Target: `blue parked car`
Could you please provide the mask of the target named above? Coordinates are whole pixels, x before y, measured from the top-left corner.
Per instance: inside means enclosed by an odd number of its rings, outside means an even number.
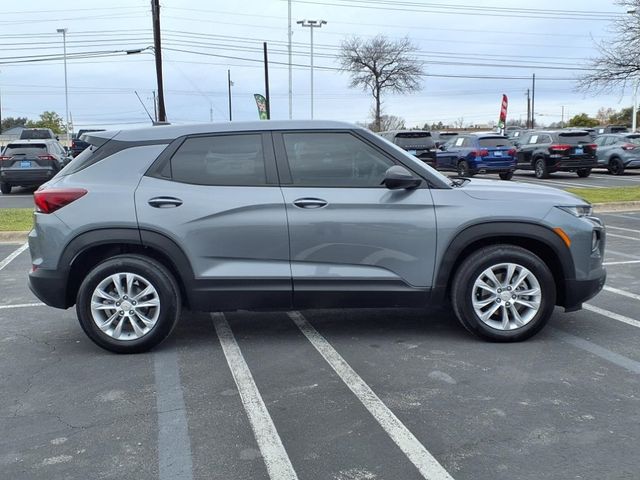
[[[511,180],[516,166],[516,150],[511,140],[498,134],[460,134],[442,145],[436,155],[436,168],[440,170],[456,171],[459,176],[470,177],[478,173],[498,173],[502,180]]]

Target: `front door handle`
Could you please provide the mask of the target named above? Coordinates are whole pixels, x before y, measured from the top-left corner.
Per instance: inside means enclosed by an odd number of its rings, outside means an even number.
[[[315,209],[324,207],[329,203],[323,199],[315,198],[299,198],[292,203],[299,208],[311,209]]]
[[[149,205],[155,208],[172,208],[180,206],[183,202],[179,199],[174,197],[154,197],[147,201]]]

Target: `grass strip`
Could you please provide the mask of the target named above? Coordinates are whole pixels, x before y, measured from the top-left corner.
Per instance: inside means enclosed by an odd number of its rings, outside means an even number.
[[[640,201],[640,186],[634,186],[630,187],[593,188],[571,188],[565,189],[568,191],[579,196],[585,200],[592,203],[606,203],[617,202]]]
[[[0,231],[26,231],[31,230],[33,222],[33,208],[4,208],[0,210]]]

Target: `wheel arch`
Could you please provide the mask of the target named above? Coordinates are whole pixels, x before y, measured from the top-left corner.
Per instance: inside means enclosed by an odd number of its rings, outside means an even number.
[[[556,284],[556,303],[564,306],[566,295],[565,285],[567,280],[574,277],[574,267],[573,260],[566,246],[562,241],[551,229],[534,223],[518,222],[488,222],[470,226],[458,233],[444,250],[444,255],[434,276],[434,286],[432,290],[432,301],[443,301],[449,295],[453,279],[462,262],[473,252],[480,248],[492,245],[503,244],[514,245],[527,249],[542,259],[551,270]]]

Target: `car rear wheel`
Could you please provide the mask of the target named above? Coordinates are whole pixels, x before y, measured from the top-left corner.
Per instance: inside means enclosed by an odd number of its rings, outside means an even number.
[[[581,168],[583,169],[578,169],[577,172],[578,177],[583,178],[584,178],[588,177],[591,173],[591,168]]]
[[[463,177],[467,177],[471,176],[471,173],[469,165],[467,161],[466,160],[462,160],[458,163],[457,167],[457,171],[458,175]]]
[[[0,192],[3,194],[10,194],[12,189],[12,187],[10,184],[3,182],[1,182],[0,185]]]
[[[609,161],[608,170],[610,174],[617,175],[622,175],[624,172],[625,167],[621,159],[616,157],[614,157]]]
[[[499,176],[501,180],[507,180],[505,181],[511,180],[514,174],[514,173],[512,170],[511,172],[507,172],[499,173]]]
[[[171,332],[178,320],[181,306],[179,289],[173,276],[163,265],[152,259],[144,256],[130,254],[116,256],[99,264],[90,271],[80,286],[77,297],[76,308],[79,321],[84,331],[94,343],[107,350],[117,353],[139,353],[149,350],[164,340]]]
[[[546,162],[543,158],[539,158],[535,160],[534,165],[534,169],[536,178],[541,179],[548,178],[549,176],[548,170],[547,167]]]
[[[465,259],[455,275],[452,287],[452,303],[456,316],[466,329],[485,340],[501,342],[511,342],[525,340],[540,331],[549,319],[554,309],[556,294],[554,278],[549,268],[538,256],[523,248],[510,245],[495,245],[478,250]]]

